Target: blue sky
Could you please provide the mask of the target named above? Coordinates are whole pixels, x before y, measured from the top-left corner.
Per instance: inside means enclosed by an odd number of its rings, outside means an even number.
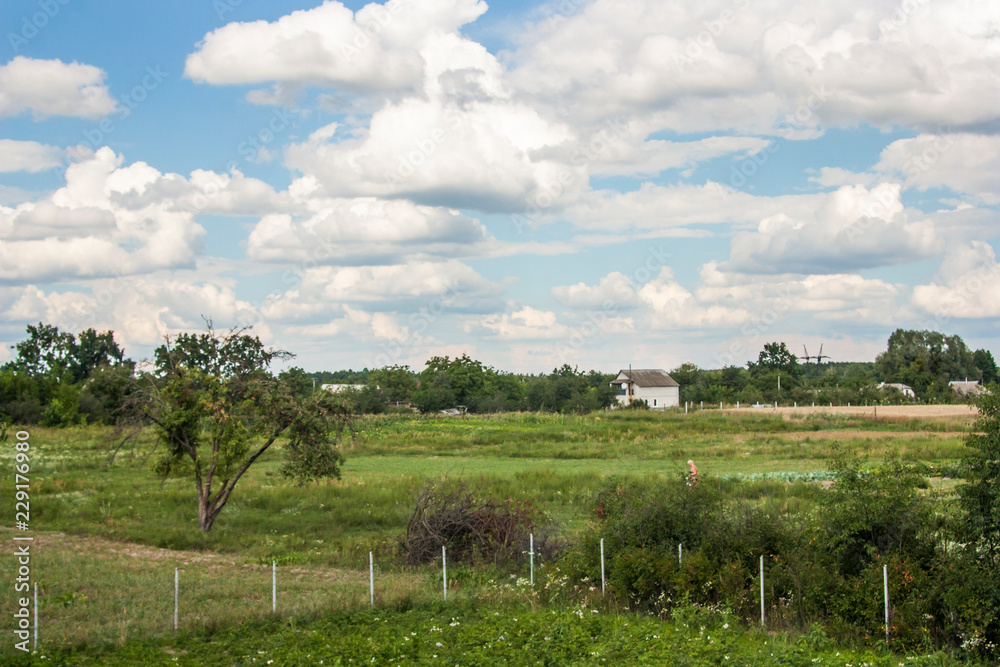
[[[788,0],[506,2],[492,7],[478,0],[392,0],[383,4],[209,0],[156,3],[17,0],[6,3],[0,27],[0,362],[29,322],[46,321],[71,331],[112,329],[131,357],[144,358],[164,336],[198,329],[207,316],[219,327],[251,325],[267,343],[299,353],[295,363],[311,370],[403,364],[419,369],[431,355],[467,353],[501,369],[541,373],[563,363],[609,371],[628,366],[673,368],[688,360],[707,368],[751,360],[770,339],[819,349],[839,360],[873,360],[894,328],[929,328],[962,335],[973,347],[993,347],[1000,306],[997,211],[1000,204],[1000,6],[986,1],[796,3]]]

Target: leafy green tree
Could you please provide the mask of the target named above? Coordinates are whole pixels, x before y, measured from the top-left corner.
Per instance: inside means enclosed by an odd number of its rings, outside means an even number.
[[[71,375],[71,381],[75,383],[81,382],[90,377],[98,368],[121,365],[125,362],[123,349],[115,342],[113,331],[106,331],[99,334],[91,328],[80,333],[71,344],[69,359],[69,368]]]
[[[190,469],[196,492],[199,529],[209,532],[243,475],[281,437],[288,437],[286,473],[301,481],[319,477],[339,477],[341,458],[336,449],[337,439],[351,424],[352,412],[342,399],[328,392],[318,392],[307,397],[296,394],[291,386],[266,372],[273,360],[290,358],[289,353],[264,347],[258,338],[240,329],[220,335],[209,327],[206,333],[195,336],[186,334],[167,340],[156,352],[156,374],[141,374],[131,398],[132,437],[137,437],[143,425],[150,422],[164,451],[156,471],[165,476],[177,469]]]
[[[473,402],[474,397],[486,394],[492,375],[496,375],[494,370],[464,354],[453,360],[446,357],[433,357],[427,363],[426,373],[444,373],[448,376],[457,404],[466,405]]]
[[[945,402],[953,400],[953,392],[948,381],[961,379],[980,380],[982,373],[975,363],[973,354],[959,336],[946,336],[938,332],[897,329],[889,338],[886,351],[876,358],[876,370],[882,381],[903,383],[912,387],[918,399],[925,401]]]
[[[385,393],[381,388],[374,385],[369,384],[359,388],[348,387],[338,393],[353,409],[357,414],[380,414],[385,412],[389,404]]]
[[[27,326],[28,339],[15,344],[16,357],[12,366],[33,376],[45,375],[58,380],[66,373],[69,383],[78,383],[88,378],[93,371],[99,367],[121,364],[124,360],[124,352],[114,340],[113,331],[106,331],[99,334],[92,328],[81,332],[79,336],[66,332],[60,332],[57,326],[41,324]]]
[[[696,402],[705,400],[707,381],[706,372],[693,363],[687,362],[673,369],[669,372],[670,376],[680,384],[680,400],[683,402],[692,401]]]
[[[292,367],[280,373],[278,377],[279,381],[284,384],[292,395],[299,398],[305,398],[312,394],[314,389],[314,379],[300,367]]]
[[[157,374],[168,375],[179,367],[197,368],[209,375],[224,377],[248,376],[264,371],[273,360],[292,358],[289,352],[268,350],[257,337],[233,332],[226,336],[215,335],[211,320],[206,320],[207,332],[199,334],[180,334],[155,350],[154,355]]]
[[[993,356],[990,351],[983,349],[975,350],[973,357],[974,363],[981,373],[981,379],[984,385],[997,382],[1000,372]]]
[[[88,379],[82,383],[79,399],[81,411],[91,423],[115,424],[123,415],[123,409],[127,405],[130,392],[134,389],[133,374],[136,366],[130,360],[126,360],[119,365],[101,365],[90,372]]]
[[[44,410],[43,405],[47,402],[47,398],[51,391],[50,386],[55,384],[43,377],[34,377],[25,371],[11,365],[0,369],[0,417],[7,416],[14,424],[33,424],[38,423]]]
[[[373,370],[369,374],[369,382],[380,388],[386,395],[387,400],[391,402],[406,402],[411,400],[418,384],[416,378],[409,366],[401,365],[392,365]]]
[[[41,417],[42,425],[52,427],[64,427],[80,425],[85,423],[85,418],[80,411],[80,392],[78,386],[67,382],[61,382],[57,386],[53,396]]]
[[[778,371],[792,377],[798,377],[802,372],[796,355],[790,351],[784,342],[771,342],[765,344],[763,349],[760,353],[757,362],[749,362],[748,367],[751,373],[769,371]]]
[[[59,376],[68,366],[74,343],[72,334],[60,332],[57,326],[40,323],[36,325],[27,325],[28,338],[14,345],[13,348],[16,352],[16,357],[13,363],[14,368],[21,370],[32,376],[49,375]]]
[[[751,362],[747,364],[753,387],[757,392],[746,392],[742,394],[745,398],[760,393],[767,401],[777,401],[788,395],[799,384],[798,379],[802,374],[802,369],[795,354],[790,351],[784,342],[771,342],[765,344],[763,349],[760,353],[757,362]]]
[[[512,390],[510,382],[494,369],[466,355],[454,359],[436,356],[427,361],[426,368],[419,375],[420,386],[414,394],[414,401],[422,411],[427,412],[460,405],[466,406],[472,412],[494,411],[504,408],[507,400],[504,393]]]
[[[966,445],[972,453],[962,460],[964,482],[958,488],[961,505],[965,512],[965,537],[992,566],[1000,567],[1000,394],[995,391],[987,391],[977,397],[976,402],[979,409],[979,417],[975,425],[975,430],[966,437]]]
[[[748,374],[746,370],[737,366],[725,366],[721,372],[720,384],[726,389],[727,400],[733,400],[738,393],[743,390],[749,380]]]
[[[452,407],[458,404],[451,386],[451,377],[444,371],[437,370],[431,373],[425,371],[421,373],[420,383],[413,396],[413,401],[421,412],[428,413]]]

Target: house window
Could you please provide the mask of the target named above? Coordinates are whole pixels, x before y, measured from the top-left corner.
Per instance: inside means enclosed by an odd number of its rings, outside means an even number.
[[[657,405],[657,399],[654,399],[653,404],[655,408]]]

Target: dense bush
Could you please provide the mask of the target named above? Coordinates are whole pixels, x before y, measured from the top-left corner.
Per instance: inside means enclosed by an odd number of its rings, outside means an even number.
[[[860,459],[833,461],[834,485],[823,494],[816,510],[805,515],[788,513],[769,504],[766,498],[742,498],[722,490],[728,483],[708,478],[690,487],[683,478],[611,479],[595,499],[595,523],[563,564],[576,579],[600,579],[599,550],[603,538],[609,591],[633,609],[666,615],[678,604],[719,605],[748,620],[759,619],[759,559],[764,556],[766,612],[770,627],[805,627],[821,621],[838,640],[878,643],[884,635],[883,600],[883,566],[889,570],[890,638],[894,645],[904,649],[949,646],[975,656],[995,655],[1000,607],[1000,582],[984,548],[944,550],[948,532],[925,489],[921,475],[895,461],[868,470]],[[679,559],[678,544],[683,544],[683,557]]]
[[[498,500],[484,495],[461,482],[434,484],[425,487],[418,496],[401,545],[404,558],[409,565],[430,562],[441,556],[441,547],[446,547],[449,561],[459,563],[482,563],[505,564],[520,558],[529,543],[529,535],[534,531],[537,513],[530,501],[516,502],[512,499]],[[545,540],[540,535],[535,551],[546,551]]]
[[[934,538],[941,527],[936,520],[933,508],[925,495],[921,494],[918,487],[924,485],[924,478],[898,462],[890,462],[872,471],[863,470],[859,460],[838,460],[832,465],[837,481],[823,499],[821,516],[823,532],[839,573],[849,577],[857,576],[872,563],[891,557],[905,559],[922,567],[929,567],[935,556]]]

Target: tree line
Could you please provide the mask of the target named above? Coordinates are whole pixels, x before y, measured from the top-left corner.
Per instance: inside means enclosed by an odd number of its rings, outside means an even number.
[[[953,380],[979,381],[986,385],[997,381],[998,369],[992,353],[986,349],[970,350],[961,338],[935,332],[898,329],[889,337],[886,350],[872,362],[803,363],[783,342],[766,342],[757,359],[745,365],[706,370],[688,362],[668,371],[679,383],[681,401],[711,405],[720,403],[835,404],[947,403],[964,400],[948,383]],[[457,406],[472,413],[530,411],[586,413],[615,406],[617,392],[609,385],[615,375],[594,370],[583,371],[565,364],[541,375],[504,372],[464,355],[455,358],[433,356],[419,372],[403,364],[370,369],[310,373],[299,367],[291,367],[274,376],[299,397],[309,396],[325,384],[358,384],[365,388],[342,392],[358,414],[415,409],[428,414]],[[12,360],[0,367],[0,420],[26,425],[65,426],[93,423],[112,425],[120,421],[130,392],[134,389],[137,363],[127,357],[111,331],[63,332],[53,325],[28,325],[26,339],[13,346]],[[173,339],[172,354],[185,354],[185,362],[203,366],[209,375],[225,375],[260,362],[261,344],[223,353],[214,334],[181,334]],[[151,362],[161,376],[169,355],[167,345],[158,347]],[[913,389],[913,397],[884,384],[905,384]],[[227,359],[224,366],[207,366],[213,357]]]
[[[873,405],[911,402],[926,403],[951,403],[964,401],[970,398],[957,393],[949,382],[969,380],[987,385],[998,381],[998,368],[992,353],[986,349],[970,350],[959,335],[948,336],[938,332],[896,329],[888,339],[886,351],[879,354],[873,362],[800,363],[798,358],[784,343],[774,342],[765,344],[756,362],[749,362],[746,367],[728,366],[713,370],[703,370],[688,362],[671,371],[671,376],[681,384],[681,401],[713,403],[777,403],[786,405],[799,404]],[[884,386],[891,384],[907,385],[914,392],[912,398],[896,387]]]

